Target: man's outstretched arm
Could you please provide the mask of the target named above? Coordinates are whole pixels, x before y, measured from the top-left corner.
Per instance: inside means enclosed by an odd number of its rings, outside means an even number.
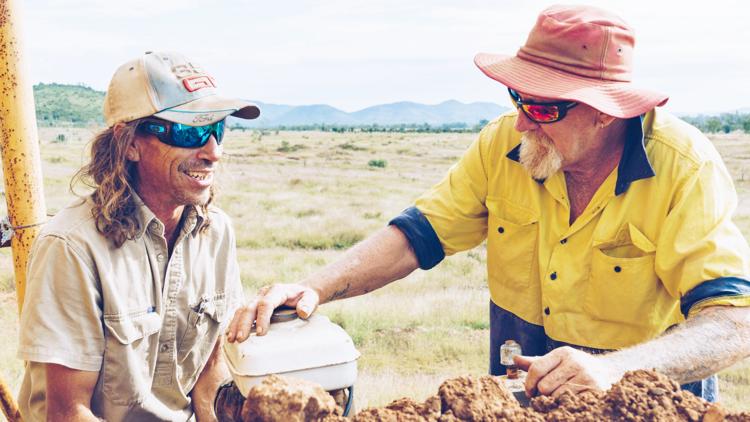
[[[299,284],[277,284],[259,290],[259,296],[237,311],[227,331],[227,341],[243,341],[250,335],[252,323],[256,322],[256,332],[261,335],[266,333],[274,308],[283,305],[296,307],[299,315],[305,318],[312,314],[319,304],[343,298],[351,297],[367,293],[406,276],[419,267],[419,262],[406,236],[395,226],[387,226],[350,249],[338,260],[322,269]]]
[[[591,355],[569,347],[559,348],[539,358],[518,357],[516,363],[528,370],[526,388],[529,395],[540,394],[557,396],[565,391],[579,392],[589,389],[606,389],[621,378],[626,371],[638,369],[655,369],[682,384],[697,381],[716,373],[750,355],[750,307],[711,306],[704,309],[664,335],[655,339],[629,348],[603,355]]]

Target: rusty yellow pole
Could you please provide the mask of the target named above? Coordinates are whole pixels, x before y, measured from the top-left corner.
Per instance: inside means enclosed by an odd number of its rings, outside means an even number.
[[[5,192],[10,223],[14,228],[14,233],[11,241],[18,306],[19,312],[24,300],[26,275],[25,271],[31,245],[46,217],[46,209],[43,192],[43,183],[33,96],[31,84],[23,67],[20,38],[18,10],[19,2],[15,0],[0,0],[0,152],[2,158]],[[10,421],[21,421],[18,408],[7,385],[0,379],[0,401],[6,418]]]
[[[23,303],[25,288],[25,271],[31,245],[46,217],[42,172],[32,87],[23,66],[19,27],[18,8],[20,2],[16,0],[0,0],[0,153],[2,157],[5,191],[10,223],[15,228],[11,244],[14,264],[15,281],[19,311]]]

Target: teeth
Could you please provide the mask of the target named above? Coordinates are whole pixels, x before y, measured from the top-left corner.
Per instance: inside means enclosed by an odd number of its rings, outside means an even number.
[[[205,180],[209,175],[208,173],[198,172],[188,172],[184,173],[191,177],[198,180]]]

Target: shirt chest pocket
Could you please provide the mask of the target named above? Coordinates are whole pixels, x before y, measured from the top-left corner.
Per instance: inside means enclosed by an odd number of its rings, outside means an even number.
[[[656,302],[660,297],[661,284],[655,272],[655,245],[631,223],[628,223],[619,230],[616,238],[605,241],[594,241],[591,258],[591,270],[583,307],[585,311],[598,319],[639,326],[649,326],[655,323]]]
[[[538,241],[538,215],[526,209],[502,199],[495,199],[487,198],[486,203],[488,210],[488,233],[487,237],[488,257],[488,267],[497,269],[498,279],[493,281],[502,284],[504,288],[518,291],[528,289],[538,278],[536,260]]]
[[[199,372],[211,353],[220,333],[221,328],[227,317],[226,313],[227,307],[226,298],[224,292],[219,294],[203,296],[196,302],[190,305],[188,313],[186,329],[179,344],[177,357],[179,365],[182,369],[181,380],[181,385],[186,386],[190,389],[196,380]]]
[[[161,317],[158,313],[146,311],[123,315],[104,315],[104,322],[107,332],[102,375],[103,392],[112,403],[123,406],[128,406],[141,402],[150,391],[150,378],[155,366],[157,337],[155,334],[159,332],[162,322]]]

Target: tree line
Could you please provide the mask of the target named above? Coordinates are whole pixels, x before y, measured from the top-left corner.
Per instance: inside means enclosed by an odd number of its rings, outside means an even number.
[[[742,113],[721,113],[723,114],[709,116],[705,115],[691,116],[683,116],[682,119],[695,126],[705,133],[728,133],[736,131],[741,131],[746,133],[750,133],[750,114]]]
[[[437,125],[433,125],[428,123],[414,124],[381,125],[376,123],[368,125],[348,125],[326,124],[288,125],[283,125],[264,128],[255,128],[238,125],[232,125],[229,129],[242,131],[249,130],[305,131],[317,131],[343,133],[348,132],[384,132],[407,133],[464,133],[479,132],[489,121],[484,119],[473,125],[461,122],[449,123]]]

